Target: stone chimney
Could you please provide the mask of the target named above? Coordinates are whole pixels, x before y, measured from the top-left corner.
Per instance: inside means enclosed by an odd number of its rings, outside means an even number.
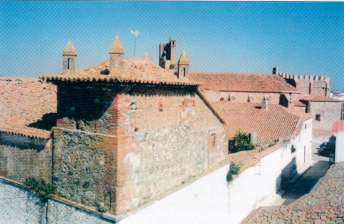
[[[116,36],[112,44],[112,47],[109,53],[110,55],[110,71],[113,69],[117,69],[121,66],[123,59],[124,52],[122,46],[121,42],[118,36]]]
[[[70,72],[74,73],[76,68],[76,58],[77,56],[76,51],[74,47],[71,42],[72,41],[68,41],[63,50],[63,72]]]
[[[185,78],[188,74],[189,66],[189,60],[185,52],[183,52],[180,57],[178,63],[178,69],[177,74],[179,79]]]
[[[272,68],[272,74],[274,75],[278,75],[279,71],[278,72],[278,67],[276,66]]]

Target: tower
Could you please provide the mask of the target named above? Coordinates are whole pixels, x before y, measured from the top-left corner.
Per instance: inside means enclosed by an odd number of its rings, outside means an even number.
[[[76,66],[76,58],[77,56],[76,51],[74,47],[70,41],[68,41],[63,50],[63,72],[75,72]]]
[[[122,62],[124,53],[121,42],[118,36],[116,36],[112,44],[112,47],[109,53],[110,55],[110,71],[113,69],[119,68]]]
[[[276,66],[272,68],[272,74],[274,75],[278,75],[279,71],[278,72],[278,67]]]
[[[172,39],[170,39],[169,42],[165,43],[160,43],[159,46],[159,64],[162,68],[169,69],[176,69],[176,41]]]
[[[178,72],[178,77],[179,79],[184,78],[187,76],[189,68],[189,60],[185,52],[183,52],[180,57],[178,63],[178,69],[177,74]]]

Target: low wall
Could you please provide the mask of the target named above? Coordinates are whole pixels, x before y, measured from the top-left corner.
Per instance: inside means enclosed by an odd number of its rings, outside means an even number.
[[[40,224],[68,224],[72,223],[75,224],[104,224],[115,223],[115,222],[101,217],[94,214],[62,203],[54,200],[50,200],[46,203],[42,203],[36,196],[23,188],[14,185],[0,178],[0,224]]]
[[[46,181],[50,181],[51,169],[51,141],[44,139],[38,139],[1,133],[0,136],[0,175],[18,181],[23,181],[29,177],[41,178]]]
[[[285,144],[265,156],[255,165],[245,170],[228,184],[226,180],[226,175],[228,171],[228,166],[223,167],[194,182],[188,186],[160,200],[120,221],[121,224],[142,223],[158,224],[162,223],[166,224],[171,223],[191,223],[204,224],[215,223],[219,224],[224,223],[239,223],[254,209],[258,207],[265,201],[279,193],[282,177],[290,178],[297,173],[298,166],[303,166],[302,171],[310,164],[297,164],[297,153],[290,152],[290,144]]]

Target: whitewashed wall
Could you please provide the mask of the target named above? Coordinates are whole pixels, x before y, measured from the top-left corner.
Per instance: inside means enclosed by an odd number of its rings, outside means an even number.
[[[260,206],[263,201],[267,201],[277,195],[282,175],[286,176],[302,172],[312,164],[311,157],[311,144],[312,132],[311,120],[308,120],[299,135],[279,148],[261,159],[258,164],[247,169],[238,176],[228,185],[226,181],[226,175],[228,171],[228,166],[223,167],[211,173],[188,186],[148,206],[120,221],[120,224],[130,224],[134,223],[147,224],[184,224],[208,224],[212,223],[223,224],[239,223],[254,209]],[[295,146],[297,152],[291,153],[291,145]]]
[[[338,162],[343,162],[344,160],[344,132],[338,132],[336,135],[336,143],[335,156],[335,160],[336,164]]]
[[[56,201],[49,200],[48,205],[48,211],[45,203],[42,204],[36,196],[23,189],[19,188],[8,183],[6,181],[0,180],[0,224],[72,224],[104,224],[115,223],[109,220],[106,220],[100,217],[90,213]]]

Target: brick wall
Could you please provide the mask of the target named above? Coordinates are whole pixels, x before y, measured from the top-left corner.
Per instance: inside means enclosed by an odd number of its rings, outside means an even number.
[[[14,180],[22,182],[29,177],[41,178],[47,181],[50,181],[51,167],[51,142],[46,140],[33,139],[14,135],[0,134],[0,175]]]
[[[128,90],[123,90],[117,97],[118,119],[118,162],[117,197],[117,212],[121,214],[136,208],[165,194],[192,178],[199,176],[212,166],[223,160],[226,154],[227,144],[223,125],[204,103],[194,90],[182,89],[172,89],[160,87],[146,87],[142,89],[138,87]]]

